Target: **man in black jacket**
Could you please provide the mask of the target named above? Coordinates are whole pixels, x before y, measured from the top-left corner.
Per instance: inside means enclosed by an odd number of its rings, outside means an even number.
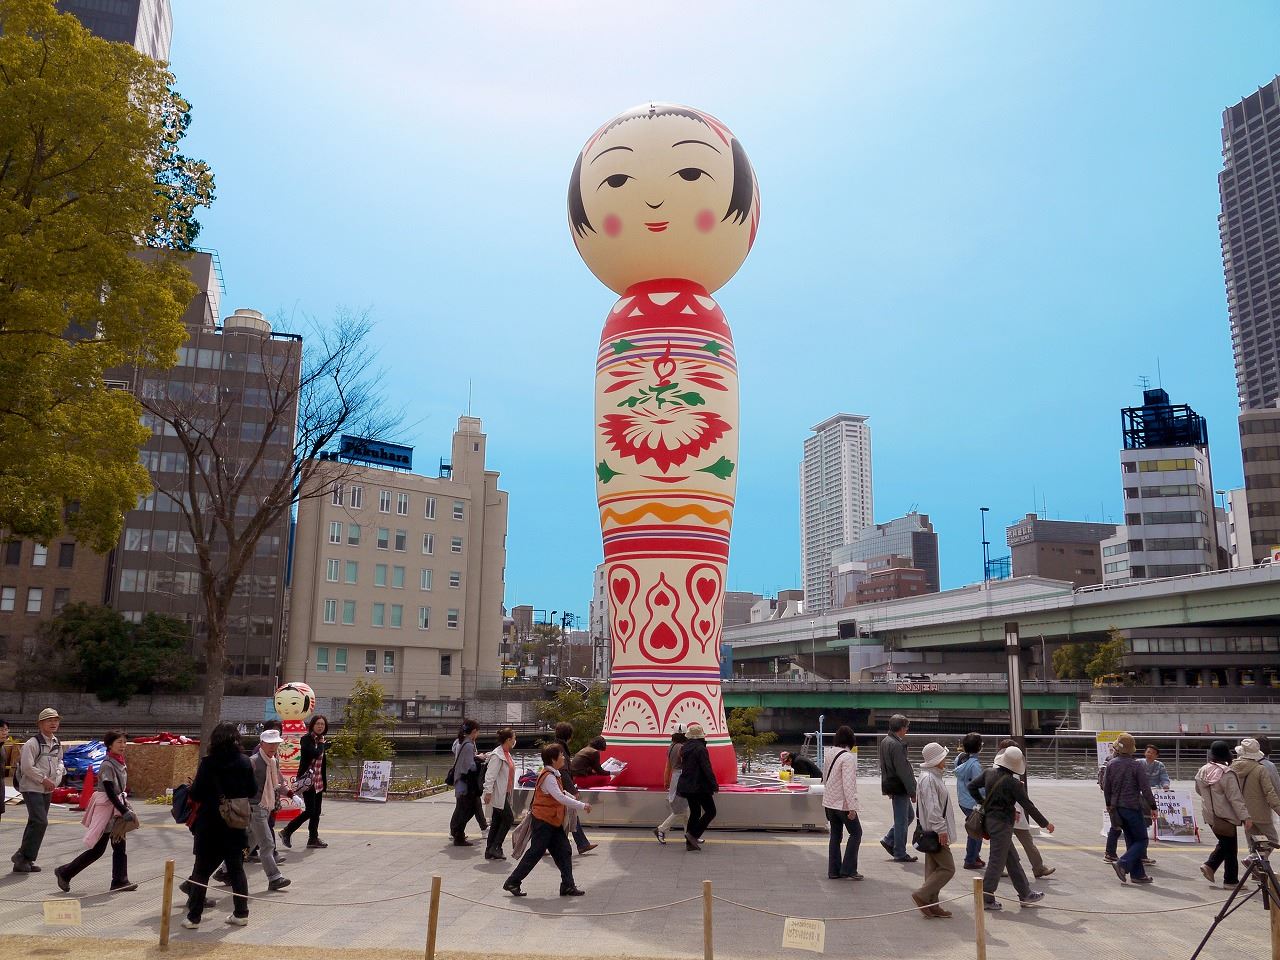
[[[879,755],[882,793],[892,799],[893,825],[880,842],[896,863],[917,863],[918,857],[908,854],[906,848],[908,827],[914,818],[912,805],[915,801],[916,781],[908,756],[906,737],[910,721],[904,716],[896,713],[889,720],[889,734],[880,742]]]
[[[575,755],[569,750],[569,742],[573,735],[574,729],[573,724],[566,722],[561,722],[556,725],[555,730],[556,741],[562,748],[566,761]],[[598,845],[589,841],[582,826],[580,818],[578,819],[573,835],[576,846],[579,854],[584,854],[595,849]],[[579,792],[567,762],[561,773],[561,786],[564,792],[571,796],[577,798]]]

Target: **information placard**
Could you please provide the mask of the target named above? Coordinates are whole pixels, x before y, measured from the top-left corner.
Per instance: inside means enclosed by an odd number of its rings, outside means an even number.
[[[391,761],[365,761],[362,765],[361,779],[358,794],[358,799],[387,802],[390,786],[392,765]]]
[[[801,949],[819,953],[823,953],[825,949],[825,923],[820,920],[793,918],[785,918],[782,943],[783,948]]]
[[[77,899],[55,899],[43,901],[44,922],[49,925],[65,925],[78,926],[82,924],[81,902]]]

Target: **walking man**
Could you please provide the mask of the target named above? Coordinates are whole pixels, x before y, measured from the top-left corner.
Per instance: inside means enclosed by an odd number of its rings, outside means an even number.
[[[906,852],[907,828],[914,818],[912,806],[916,798],[916,783],[909,759],[906,738],[909,727],[909,720],[899,713],[890,717],[888,734],[883,738],[879,747],[879,759],[882,793],[891,799],[893,826],[879,842],[895,862],[904,863],[917,862],[919,858]]]
[[[62,780],[65,774],[63,762],[63,747],[56,734],[60,724],[60,715],[54,708],[44,708],[38,716],[36,735],[26,741],[20,751],[18,763],[18,787],[23,796],[28,818],[19,849],[12,856],[13,872],[22,873],[39,872],[41,868],[35,864],[47,827],[52,791]]]
[[[958,802],[963,816],[966,820],[976,804],[974,799],[968,788],[971,783],[982,778],[983,772],[979,755],[982,747],[982,736],[975,732],[971,732],[965,736],[962,742],[963,755],[957,757],[955,764],[956,788]],[[968,870],[979,870],[986,866],[981,857],[982,837],[978,837],[967,837],[963,867]]]
[[[947,790],[943,778],[943,765],[949,751],[937,742],[931,742],[924,747],[918,786],[918,806],[919,825],[926,841],[932,840],[935,833],[938,850],[928,851],[928,843],[921,844],[925,851],[925,876],[923,885],[912,894],[912,899],[926,917],[950,918],[953,913],[938,904],[941,889],[953,878],[956,869],[950,847],[952,838],[956,836],[954,820]]]
[[[270,820],[278,805],[279,796],[284,792],[277,755],[282,738],[280,731],[265,728],[260,737],[259,748],[250,759],[255,781],[255,790],[250,807],[250,843],[257,846],[259,859],[272,891],[285,888],[292,882],[283,876],[277,864],[275,839]]]
[[[1144,763],[1136,758],[1136,742],[1129,733],[1122,733],[1115,742],[1115,754],[1108,763],[1104,780],[1104,795],[1113,826],[1122,829],[1126,843],[1126,852],[1112,864],[1120,881],[1147,884],[1154,882],[1146,875],[1144,863],[1148,844],[1147,824],[1155,808],[1155,800],[1148,782]]]

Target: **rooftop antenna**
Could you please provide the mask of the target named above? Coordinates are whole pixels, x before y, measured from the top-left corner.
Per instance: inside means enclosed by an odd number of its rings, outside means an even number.
[[[472,381],[469,377],[468,384],[467,416],[471,417],[472,401]]]
[[[1145,392],[1149,388],[1150,382],[1150,378],[1144,375],[1138,377],[1138,382],[1136,385]]]
[[[1160,359],[1157,355],[1157,382],[1159,387],[1163,388]]]

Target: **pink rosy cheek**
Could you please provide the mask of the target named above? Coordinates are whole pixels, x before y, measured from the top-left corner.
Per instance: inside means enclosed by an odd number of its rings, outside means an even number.
[[[606,235],[610,237],[616,237],[622,232],[622,220],[615,214],[609,214],[604,218],[603,225],[603,229]]]
[[[715,226],[715,217],[710,209],[703,209],[696,215],[695,222],[695,226],[700,232],[707,233],[713,230]]]

